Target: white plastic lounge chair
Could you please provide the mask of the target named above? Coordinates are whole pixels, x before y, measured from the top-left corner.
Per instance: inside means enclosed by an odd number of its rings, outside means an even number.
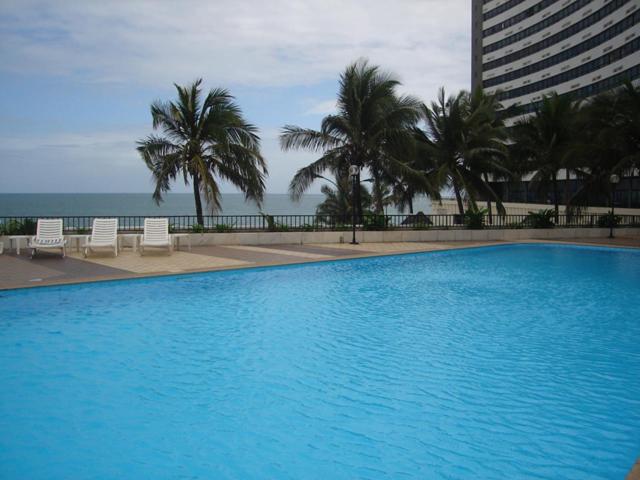
[[[63,219],[38,219],[36,235],[30,239],[29,246],[32,249],[31,258],[33,258],[38,250],[60,249],[63,257],[65,257],[66,253],[65,247],[66,241],[63,236]]]
[[[87,239],[84,246],[84,255],[86,258],[88,254],[96,249],[113,249],[114,253],[114,257],[118,255],[118,242],[117,238],[118,222],[117,218],[97,218],[93,220],[92,234]]]
[[[145,248],[149,247],[162,248],[167,248],[170,255],[173,248],[171,235],[169,233],[168,219],[164,218],[145,218],[144,225],[144,232],[140,241],[140,254],[143,255]]]

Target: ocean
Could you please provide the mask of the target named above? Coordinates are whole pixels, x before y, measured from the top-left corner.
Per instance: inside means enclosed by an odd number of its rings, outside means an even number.
[[[19,216],[104,216],[185,215],[196,215],[193,194],[189,193],[170,193],[165,196],[165,201],[158,205],[154,202],[150,193],[53,193],[31,194],[12,194],[0,193],[0,217]],[[245,202],[243,194],[222,194],[222,215],[248,215],[262,213],[277,215],[301,215],[314,214],[318,204],[324,200],[324,195],[318,194],[304,195],[300,202],[293,202],[287,194],[266,194],[261,210],[254,202]],[[430,201],[424,197],[416,200],[414,210],[426,213],[430,212]],[[400,213],[390,206],[385,212],[391,214]]]

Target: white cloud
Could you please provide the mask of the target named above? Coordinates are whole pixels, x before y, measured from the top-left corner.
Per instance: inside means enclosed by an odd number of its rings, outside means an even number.
[[[337,111],[337,102],[334,98],[330,100],[326,100],[314,103],[305,113],[307,115],[326,115],[334,113]]]
[[[135,1],[99,2],[15,0],[3,3],[4,14],[0,22],[2,68],[13,71],[46,73],[79,77],[92,82],[138,83],[143,85],[164,86],[174,81],[187,81],[202,74],[216,84],[228,84],[273,86],[306,85],[333,78],[351,61],[363,55],[401,75],[407,89],[421,95],[433,95],[438,86],[445,83],[455,89],[468,84],[470,11],[468,0],[402,0],[391,3],[387,0],[317,1],[273,0],[266,3],[260,0],[172,1]]]
[[[334,81],[347,64],[363,56],[400,76],[403,92],[413,93],[426,100],[434,98],[438,87],[446,84],[448,91],[468,87],[470,72],[470,6],[468,0],[328,0],[214,0],[152,0],[92,1],[64,0],[3,0],[0,18],[0,71],[40,77],[55,76],[72,87],[78,83],[108,84],[117,87],[107,90],[115,95],[134,86],[156,91],[203,76],[209,85],[262,89],[266,87],[291,87],[291,106],[298,108],[299,120],[305,115],[325,115],[335,110],[335,101],[322,92],[313,91],[321,82]],[[132,129],[85,127],[94,133],[76,133],[62,121],[54,130],[62,133],[11,135],[6,131],[19,131],[0,125],[0,169],[11,175],[0,175],[0,191],[136,191],[152,189],[149,174],[135,152],[135,140],[151,132],[148,124]],[[271,112],[269,123],[261,126],[264,154],[269,163],[268,191],[284,192],[295,170],[316,158],[317,154],[301,152],[281,153],[278,143],[278,128],[287,123],[296,123],[290,118],[278,118]],[[38,119],[35,111],[27,123]],[[304,91],[295,96],[294,89]]]
[[[143,129],[135,130],[101,131],[85,133],[58,133],[54,134],[9,136],[5,138],[0,138],[0,168],[5,171],[11,169],[11,175],[0,176],[0,192],[127,192],[144,190],[151,191],[150,174],[135,150],[135,140],[142,136]]]
[[[0,170],[11,175],[0,175],[0,192],[14,192],[152,192],[153,182],[149,171],[137,154],[135,141],[148,133],[148,129],[143,126],[126,130],[102,131],[80,133],[62,133],[42,135],[29,135],[0,137]],[[282,193],[287,192],[288,184],[295,171],[317,158],[317,154],[305,152],[284,153],[280,150],[277,130],[271,129],[262,133],[262,152],[269,164],[269,176],[267,180],[267,192]],[[173,192],[191,192],[190,187],[185,187],[183,181],[179,180],[172,187]],[[229,184],[222,184],[222,192],[236,192],[236,188]],[[316,185],[309,193],[319,192],[320,186]]]

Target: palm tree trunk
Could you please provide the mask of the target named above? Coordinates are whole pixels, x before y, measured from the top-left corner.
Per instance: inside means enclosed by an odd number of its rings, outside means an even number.
[[[361,186],[360,179],[360,173],[358,172],[356,179],[355,199],[355,203],[354,208],[356,208],[357,220],[358,223],[362,223],[363,215],[363,211],[361,191],[360,184]]]
[[[410,191],[408,199],[409,213],[412,214],[414,213],[413,200],[413,195]]]
[[[193,186],[194,196],[196,208],[197,221],[199,225],[204,225],[204,221],[203,214],[201,198],[199,185],[200,181],[197,175],[193,175]]]
[[[491,226],[492,222],[492,204],[490,199],[488,196],[487,200],[488,220],[488,221]],[[488,177],[488,176],[485,172],[483,175],[485,183],[489,184]]]
[[[384,212],[384,208],[382,195],[382,191],[379,182],[378,184],[375,188],[375,213],[378,214],[383,214]]]
[[[458,206],[459,212],[461,218],[460,219],[461,223],[463,221],[464,213],[464,205],[463,203],[461,194],[460,189],[456,181],[454,181],[453,184],[454,191]]]
[[[372,174],[374,181],[373,186],[374,206],[376,214],[380,214],[384,213],[383,197],[380,176],[377,171],[373,168]]]
[[[570,195],[570,175],[568,167],[565,171],[566,172],[565,177],[564,196],[564,200],[565,208],[569,205]]]
[[[554,204],[555,216],[555,220],[556,226],[559,222],[559,198],[557,184],[557,173],[555,172],[554,171],[552,180],[553,190]]]

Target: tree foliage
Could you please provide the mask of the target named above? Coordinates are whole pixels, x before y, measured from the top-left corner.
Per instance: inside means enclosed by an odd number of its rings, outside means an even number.
[[[152,173],[155,183],[154,200],[158,203],[162,201],[164,194],[170,190],[172,182],[180,178],[187,184],[192,183],[199,225],[203,223],[202,194],[213,211],[221,209],[219,180],[230,182],[243,192],[247,198],[259,203],[263,200],[267,170],[266,163],[260,152],[260,140],[257,133],[257,128],[245,120],[240,109],[229,92],[224,89],[213,89],[203,96],[201,79],[186,87],[175,85],[178,97],[176,101],[155,101],[151,106],[153,129],[162,131],[160,135],[152,134],[138,142],[137,150]]]

